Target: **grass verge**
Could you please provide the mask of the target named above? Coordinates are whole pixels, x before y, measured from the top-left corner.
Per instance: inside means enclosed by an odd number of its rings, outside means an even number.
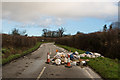
[[[71,47],[70,47],[63,45],[56,44],[56,45],[65,49],[69,51],[71,50],[71,52],[73,52],[77,51],[81,54],[85,52],[85,51]]]
[[[8,58],[3,58],[1,62],[2,62],[2,65],[4,65],[12,61],[13,60],[14,60],[28,54],[34,51],[39,48],[39,46],[44,42],[38,42],[34,47],[29,49],[25,51],[20,54],[13,54],[7,57]],[[1,63],[0,62],[0,64],[1,64]]]
[[[90,61],[89,60],[88,65],[98,73],[100,74],[102,78],[109,80],[118,80],[119,79],[120,80],[119,75],[119,71],[120,73],[119,69],[120,65],[119,67],[120,64],[118,60],[119,59],[112,59],[104,57],[105,58],[99,57],[98,58],[90,59],[89,57]],[[79,53],[83,53],[86,51],[84,51],[74,48],[62,45],[59,45],[55,44],[58,46],[63,48],[67,50],[71,50],[73,52],[78,51]]]

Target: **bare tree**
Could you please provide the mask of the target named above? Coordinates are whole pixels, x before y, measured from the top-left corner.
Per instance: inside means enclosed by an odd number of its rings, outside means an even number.
[[[61,28],[58,29],[59,35],[59,37],[62,37],[64,32],[65,32],[65,29],[61,27]]]
[[[106,32],[107,31],[107,27],[106,23],[103,27],[103,31]]]
[[[12,31],[12,35],[20,35],[25,36],[26,34],[25,35],[26,31],[27,30],[21,31],[18,29],[14,28]]]
[[[41,30],[43,31],[43,36],[46,37],[47,35],[48,30],[46,29]]]
[[[109,27],[110,32],[112,29],[112,23]]]
[[[56,31],[52,31],[52,37],[56,37],[55,36]]]
[[[12,35],[20,35],[19,29],[14,28],[12,31]]]
[[[61,27],[61,29],[60,27],[57,31],[53,31],[45,29],[41,30],[43,31],[43,36],[46,37],[62,37],[64,32],[65,32],[65,29]]]
[[[47,33],[47,37],[52,37],[52,31],[49,30]]]

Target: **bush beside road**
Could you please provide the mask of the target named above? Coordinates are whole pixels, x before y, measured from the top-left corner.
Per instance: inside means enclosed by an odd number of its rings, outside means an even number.
[[[2,65],[6,64],[7,63],[11,62],[11,61],[21,57],[30,53],[34,51],[39,48],[39,46],[44,42],[38,42],[38,44],[37,42],[35,46],[24,51],[18,54],[19,53],[13,54],[11,54],[11,55],[7,57],[2,59]],[[8,49],[4,49],[3,47],[2,52],[10,52],[10,50]],[[5,54],[2,54],[2,58],[4,55]]]
[[[88,65],[98,73],[102,76],[100,77],[104,77],[102,78],[111,80],[115,79],[118,79],[119,77],[119,72],[118,74],[119,68],[120,63],[118,61],[120,60],[116,59],[112,59],[104,57],[105,58],[99,57],[97,58],[92,58],[94,59],[90,58],[89,57],[90,62],[88,62]],[[63,45],[56,45],[63,48],[69,51],[71,50],[73,52],[78,51],[80,54],[86,52],[75,48],[74,48]],[[88,57],[84,57],[85,59]]]

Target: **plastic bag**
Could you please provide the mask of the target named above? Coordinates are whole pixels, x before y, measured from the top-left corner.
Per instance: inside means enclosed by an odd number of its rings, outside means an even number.
[[[55,62],[58,66],[59,65],[61,64],[61,60],[60,59],[56,59]]]

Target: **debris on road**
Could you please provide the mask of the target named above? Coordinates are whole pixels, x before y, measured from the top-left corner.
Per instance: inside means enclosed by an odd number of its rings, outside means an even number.
[[[71,55],[67,54],[68,55],[68,59],[66,67],[71,68],[72,67],[71,64],[72,61],[70,61],[70,56]]]
[[[50,62],[50,53],[47,53],[47,62],[45,62],[49,64]]]
[[[57,48],[56,51],[57,52],[58,52]]]
[[[56,65],[60,65],[61,64],[61,60],[60,59],[56,59],[55,61]]]
[[[74,66],[76,66],[77,62],[76,61],[72,61],[71,65]]]
[[[80,63],[80,65],[81,67],[86,66],[87,66],[87,61],[88,63],[89,59],[79,59]]]
[[[47,54],[47,63],[51,63],[50,62],[53,64],[60,65],[65,65],[66,67],[70,67],[78,65],[79,66],[84,67],[82,66],[87,66],[87,63],[90,61],[89,58],[105,57],[100,55],[102,54],[90,52],[86,51],[85,53],[81,54],[80,55],[77,51],[73,52],[68,51],[70,52],[64,52],[66,51],[62,52],[58,52],[60,51],[56,50],[56,55],[50,59],[50,53]]]

